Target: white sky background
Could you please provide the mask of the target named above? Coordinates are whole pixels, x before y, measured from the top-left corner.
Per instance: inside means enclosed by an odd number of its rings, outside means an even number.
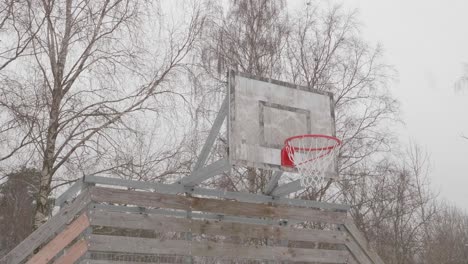
[[[396,128],[403,142],[412,141],[422,146],[430,154],[432,168],[429,175],[434,189],[440,192],[440,197],[461,207],[468,210],[468,140],[461,137],[463,135],[468,136],[468,86],[462,91],[455,91],[454,84],[462,76],[464,64],[468,62],[468,0],[452,0],[448,1],[438,0],[391,0],[386,1],[372,0],[345,0],[345,7],[358,10],[358,17],[362,23],[362,36],[372,43],[379,43],[383,46],[386,63],[391,65],[398,71],[397,80],[391,87],[392,94],[401,102],[402,118],[405,124]],[[292,8],[300,8],[310,1],[297,0],[287,2]]]

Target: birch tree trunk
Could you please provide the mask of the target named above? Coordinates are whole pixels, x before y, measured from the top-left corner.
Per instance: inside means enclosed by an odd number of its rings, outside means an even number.
[[[178,90],[169,83],[185,69],[185,58],[194,46],[202,29],[204,19],[200,3],[192,2],[180,6],[188,16],[176,17],[169,21],[162,20],[160,5],[134,0],[60,1],[44,0],[31,3],[31,8],[34,22],[46,21],[43,27],[36,32],[29,32],[33,51],[28,65],[35,74],[25,75],[33,85],[29,87],[29,95],[35,95],[36,117],[27,123],[33,128],[29,137],[40,155],[41,165],[40,185],[34,222],[36,228],[46,221],[50,211],[48,199],[54,189],[53,181],[57,175],[68,173],[65,177],[82,177],[77,172],[92,164],[100,171],[108,170],[106,163],[95,163],[94,160],[110,159],[112,154],[118,152],[119,146],[114,138],[123,133],[138,133],[129,127],[132,116],[146,112],[159,113],[157,97],[182,96]],[[112,164],[112,169],[127,165],[123,164]]]

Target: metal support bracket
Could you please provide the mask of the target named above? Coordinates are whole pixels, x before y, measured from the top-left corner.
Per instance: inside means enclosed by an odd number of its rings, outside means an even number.
[[[271,193],[272,196],[284,196],[295,192],[303,189],[304,187],[301,186],[300,181],[301,180],[296,180],[291,182],[280,186],[274,189]]]
[[[221,159],[207,166],[197,170],[189,176],[184,178],[180,180],[180,184],[184,185],[185,186],[194,186],[208,179],[228,170],[230,166],[229,165],[229,161],[226,159]]]
[[[181,179],[180,184],[190,186],[194,186],[202,182],[207,179],[217,175],[227,169],[225,167],[229,166],[227,159],[220,160],[214,163],[204,167],[214,143],[225,120],[228,112],[228,95],[226,95],[207,138],[191,174]]]
[[[273,191],[278,185],[278,182],[283,173],[282,171],[274,171],[268,183],[266,184],[264,189],[263,192],[266,195],[270,195]]]
[[[228,111],[228,95],[226,95],[221,106],[219,111],[216,117],[210,132],[207,138],[203,147],[196,163],[193,169],[193,170],[192,174],[202,167],[205,163],[207,159],[211,149],[218,135],[222,125],[227,115]]]

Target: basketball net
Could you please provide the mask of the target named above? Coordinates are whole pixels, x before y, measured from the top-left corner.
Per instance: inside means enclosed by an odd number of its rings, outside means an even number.
[[[316,186],[324,181],[331,176],[325,174],[330,169],[334,170],[334,160],[339,148],[338,147],[342,142],[335,137],[323,135],[302,135],[289,138],[285,141],[285,149],[288,155],[289,160],[298,170],[301,176],[300,181],[301,186],[306,187]]]

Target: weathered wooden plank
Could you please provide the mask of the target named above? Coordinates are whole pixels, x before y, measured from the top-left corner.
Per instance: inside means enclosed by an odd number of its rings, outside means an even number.
[[[23,241],[5,256],[0,261],[3,264],[17,264],[24,260],[28,256],[38,247],[50,239],[81,211],[90,203],[90,199],[88,191],[84,191],[69,205],[64,207],[54,216],[48,221],[42,225]]]
[[[190,242],[188,241],[167,240],[142,238],[99,235],[89,235],[87,239],[89,244],[89,250],[92,251],[113,252],[124,253],[158,254],[167,254],[186,255],[190,253]]]
[[[187,213],[185,211],[166,209],[156,208],[158,209],[150,208],[145,208],[137,207],[103,204],[94,204],[93,206],[96,210],[100,210],[116,212],[139,213],[151,214],[168,216],[175,217],[186,217]],[[219,215],[221,214],[210,213],[202,212],[204,213],[196,212],[192,212],[192,217],[194,218],[208,220],[215,220],[219,221],[221,219],[227,222],[232,222],[252,224],[265,225],[273,225],[278,226],[281,220],[276,220],[268,218],[256,218],[237,216]],[[294,222],[302,222],[300,221],[293,221],[291,220],[287,222],[291,224],[297,224]]]
[[[225,243],[207,242],[203,243],[197,243],[191,247],[193,254],[199,256],[232,258],[259,259],[283,261],[304,262],[344,263],[346,263],[349,253],[345,251],[331,250],[294,248],[280,247],[256,246],[243,246]]]
[[[103,260],[84,260],[79,264],[172,264],[174,263],[164,262],[141,262],[125,261],[121,261]]]
[[[308,249],[280,247],[258,246],[243,246],[235,244],[220,242],[209,242],[174,240],[165,240],[141,238],[97,235],[89,235],[90,248],[93,251],[116,252],[121,252],[141,254],[171,254],[227,258],[240,259],[259,259],[270,260],[293,261],[336,263],[345,263],[350,255],[347,251],[336,250]]]
[[[140,229],[149,230],[183,232],[189,232],[201,234],[218,235],[237,236],[243,238],[263,238],[318,242],[337,244],[344,244],[346,241],[346,236],[343,232],[337,231],[332,231],[305,229],[297,229],[286,227],[225,222],[201,220],[161,216],[162,215],[140,214],[132,214],[120,212],[113,212],[98,210],[91,210],[89,214],[91,225],[104,226],[120,228]]]
[[[152,182],[140,181],[107,177],[93,176],[87,176],[84,178],[84,182],[90,184],[98,184],[116,186],[126,187],[136,189],[153,191],[161,193],[179,193],[184,191],[183,186],[175,184],[169,185],[171,184],[165,184]]]
[[[82,239],[75,243],[69,248],[65,250],[64,254],[58,258],[52,263],[55,264],[69,264],[74,263],[80,259],[88,250],[88,245],[86,240]]]
[[[215,197],[222,199],[236,200],[238,201],[263,204],[268,203],[282,205],[303,207],[330,210],[338,210],[347,211],[350,207],[347,205],[299,199],[293,199],[281,197],[277,197],[273,198],[272,196],[243,192],[234,192],[223,190],[207,189],[194,186],[192,194],[197,195]],[[94,176],[86,176],[83,181],[88,184],[102,184],[107,185],[128,187],[128,188],[152,191],[160,193],[177,194],[185,192],[186,190],[182,184],[166,184],[150,182],[127,180],[114,178]]]
[[[359,264],[373,264],[373,263],[356,243],[357,242],[351,241],[350,241],[346,243],[346,246],[349,251]]]
[[[348,218],[348,219],[344,225],[344,226],[350,235],[356,242],[367,256],[376,264],[384,264],[384,263],[380,257],[376,254],[367,241],[358,229],[351,218]]]
[[[96,202],[105,202],[125,204],[131,204],[139,206],[147,206],[187,210],[211,212],[229,215],[240,215],[256,217],[265,217],[306,221],[323,222],[337,224],[342,224],[346,219],[346,212],[336,212],[313,210],[306,208],[297,208],[277,205],[273,206],[270,205],[231,201],[193,197],[187,197],[179,195],[174,195],[136,191],[120,190],[108,188],[96,187],[92,187],[90,191],[91,199]]]
[[[83,181],[82,179],[78,179],[77,181],[72,184],[69,188],[56,199],[55,200],[55,206],[62,206],[65,202],[70,200],[82,189],[83,185]]]
[[[84,213],[76,219],[68,226],[48,243],[37,253],[31,258],[27,262],[27,264],[46,264],[70,243],[84,231],[90,224],[87,217],[86,213]]]
[[[354,259],[351,255],[348,260],[347,264],[361,264],[359,263],[355,260],[355,257]]]

